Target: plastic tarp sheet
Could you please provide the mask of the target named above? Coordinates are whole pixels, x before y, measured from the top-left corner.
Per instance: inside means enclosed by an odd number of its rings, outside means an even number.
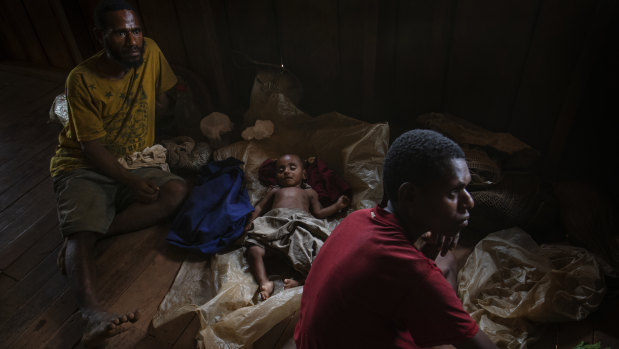
[[[214,161],[234,157],[244,162],[245,179],[251,202],[255,205],[268,189],[258,181],[258,170],[264,159],[277,157],[285,153],[296,153],[302,157],[319,156],[332,169],[352,186],[353,196],[348,211],[375,206],[382,198],[382,164],[388,148],[389,130],[387,123],[369,124],[335,112],[313,117],[303,113],[281,94],[274,94],[262,100],[261,117],[267,115],[275,126],[274,134],[269,138],[261,140],[240,141],[219,149],[214,154]],[[285,290],[280,280],[275,280],[275,293],[265,301],[258,301],[257,292],[258,286],[253,279],[243,253],[243,247],[224,254],[218,254],[203,260],[184,262],[169,292],[162,302],[153,322],[154,327],[158,327],[188,313],[197,312],[201,323],[201,329],[197,336],[199,348],[251,348],[252,344],[280,322],[294,317],[300,305],[302,286]],[[328,221],[332,229],[344,215],[340,215]]]
[[[601,304],[605,291],[604,280],[599,266],[594,256],[585,249],[566,245],[544,245],[538,246],[528,234],[519,228],[512,228],[490,234],[478,243],[459,273],[458,282],[459,294],[465,308],[478,323],[481,329],[501,348],[525,348],[540,336],[538,329],[540,323],[583,320]]]

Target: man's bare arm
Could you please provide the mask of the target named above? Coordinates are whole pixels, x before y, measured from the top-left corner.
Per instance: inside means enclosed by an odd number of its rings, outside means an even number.
[[[130,187],[136,194],[138,200],[145,203],[154,202],[158,197],[159,189],[154,183],[139,177],[133,175],[121,165],[118,161],[103,145],[99,139],[81,143],[82,150],[89,162],[97,169],[107,176],[112,178]]]
[[[499,349],[480,328],[476,335],[472,338],[464,342],[455,346],[459,349]]]

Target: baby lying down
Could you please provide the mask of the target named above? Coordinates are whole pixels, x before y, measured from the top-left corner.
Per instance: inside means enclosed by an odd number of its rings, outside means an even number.
[[[278,159],[276,165],[277,186],[270,188],[266,195],[256,206],[246,226],[247,236],[245,243],[247,250],[246,255],[252,274],[259,285],[260,295],[264,301],[274,292],[274,282],[268,279],[263,258],[267,250],[277,252],[286,255],[292,266],[301,277],[300,281],[290,278],[284,279],[284,288],[295,287],[302,283],[309,270],[312,263],[324,241],[330,234],[322,219],[329,217],[349,205],[349,197],[342,195],[332,205],[324,207],[320,204],[318,194],[315,190],[304,183],[306,176],[302,161],[298,155],[286,154]]]

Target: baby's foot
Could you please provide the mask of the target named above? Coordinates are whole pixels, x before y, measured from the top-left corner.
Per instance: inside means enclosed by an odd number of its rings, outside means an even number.
[[[296,287],[300,285],[300,283],[299,282],[295,280],[290,278],[286,278],[285,280],[284,278],[284,289],[287,289]]]
[[[122,326],[128,322],[136,322],[139,317],[138,311],[127,313],[123,315],[119,315],[105,312],[92,311],[83,313],[83,317],[86,321],[86,324],[82,338],[82,342],[85,348],[99,346],[108,338],[115,336],[127,330],[127,326]]]
[[[262,300],[266,300],[270,297],[274,290],[274,282],[272,281],[265,281],[265,282],[261,284],[259,289]]]

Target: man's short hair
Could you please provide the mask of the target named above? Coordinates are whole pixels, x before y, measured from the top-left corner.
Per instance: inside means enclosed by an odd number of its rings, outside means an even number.
[[[125,0],[103,0],[98,3],[96,9],[95,7],[94,18],[95,26],[100,29],[105,29],[107,24],[105,21],[105,13],[122,10],[130,10],[135,12],[134,7]]]
[[[396,138],[389,149],[384,162],[383,171],[384,188],[386,197],[394,203],[398,201],[398,191],[401,184],[407,182],[417,185],[423,185],[444,175],[448,161],[465,157],[463,150],[454,141],[435,131],[418,129],[408,131]]]

